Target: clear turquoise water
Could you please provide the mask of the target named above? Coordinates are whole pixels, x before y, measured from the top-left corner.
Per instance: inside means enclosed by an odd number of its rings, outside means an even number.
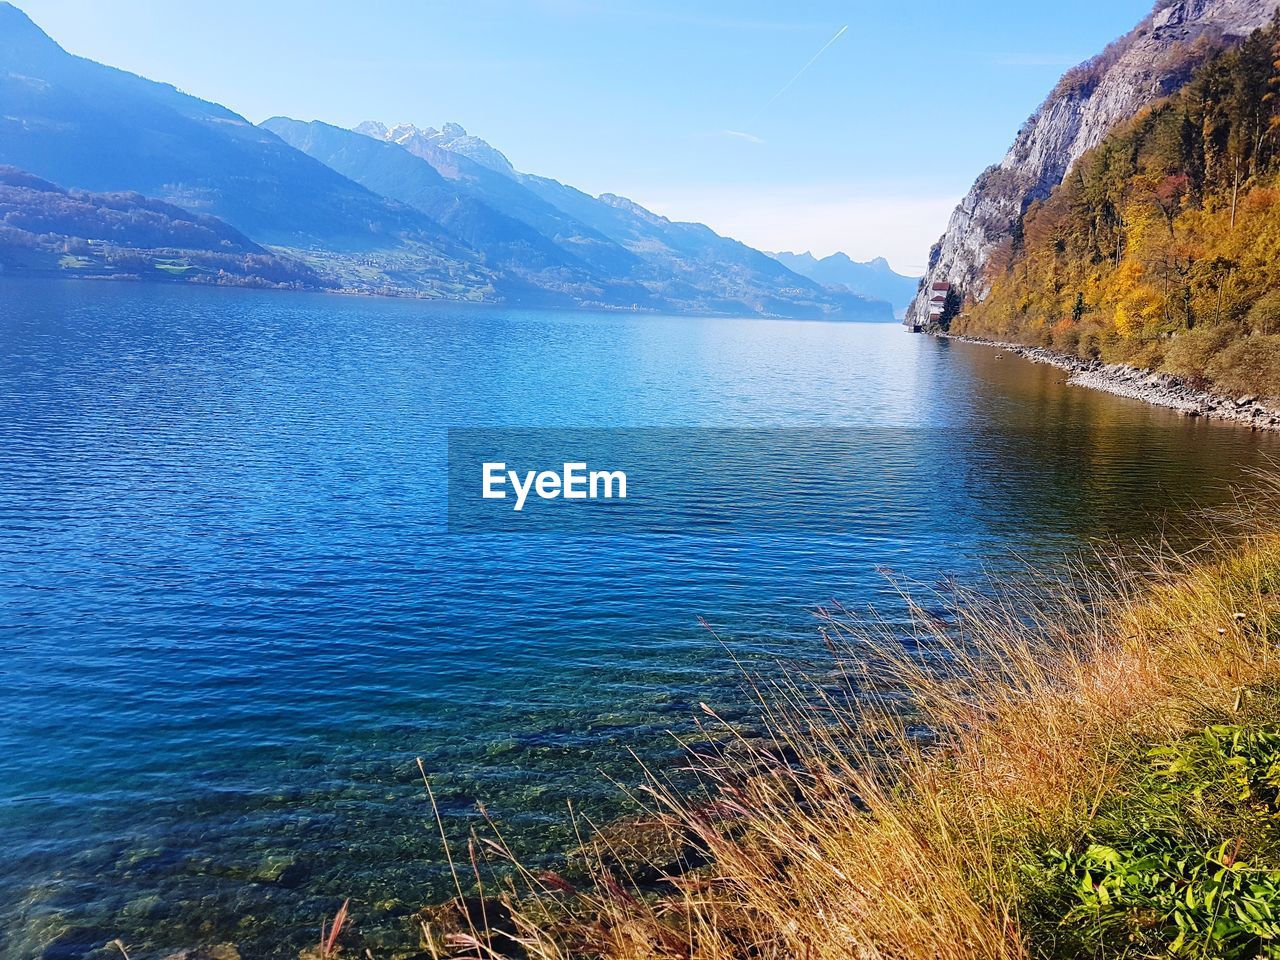
[[[876,325],[528,312],[408,302],[138,285],[0,281],[0,847],[0,957],[83,957],[116,935],[140,949],[232,940],[249,957],[292,957],[346,895],[371,946],[395,941],[403,927],[391,898],[411,907],[443,893],[439,848],[413,758],[425,758],[452,830],[464,828],[482,799],[532,858],[567,845],[565,800],[608,815],[615,795],[605,776],[637,780],[626,746],[660,758],[701,700],[740,703],[735,678],[700,615],[754,661],[821,653],[809,610],[831,600],[897,609],[878,565],[916,576],[968,578],[1015,555],[1048,563],[1092,539],[1179,529],[1185,509],[1216,504],[1248,470],[1280,452],[1272,439],[1061,384],[1061,371]],[[451,535],[444,530],[445,430],[451,426],[841,428],[928,446],[877,489],[860,489],[857,519],[817,532],[764,523],[743,536]]]

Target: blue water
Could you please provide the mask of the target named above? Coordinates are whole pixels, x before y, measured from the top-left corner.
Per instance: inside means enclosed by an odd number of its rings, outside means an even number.
[[[660,760],[671,749],[663,731],[686,728],[699,700],[738,704],[737,678],[699,616],[764,670],[776,658],[821,655],[810,610],[831,600],[898,610],[880,565],[920,578],[971,578],[1014,557],[1049,564],[1091,540],[1181,529],[1185,510],[1215,504],[1278,447],[1266,437],[1062,384],[1062,372],[976,348],[905,335],[897,326],[523,311],[412,302],[148,285],[0,281],[0,850],[0,957],[86,957],[117,935],[138,949],[234,941],[247,957],[293,957],[345,895],[370,946],[402,942],[410,928],[400,914],[442,894],[441,855],[414,758],[430,770],[450,830],[463,830],[482,800],[532,858],[569,847],[565,800],[607,816],[617,797],[607,778],[638,780],[628,747]],[[875,464],[886,483],[858,488],[859,510],[824,530],[762,523],[744,535],[451,534],[445,530],[445,429],[474,426],[827,428],[893,440],[861,455],[923,445],[899,462]]]

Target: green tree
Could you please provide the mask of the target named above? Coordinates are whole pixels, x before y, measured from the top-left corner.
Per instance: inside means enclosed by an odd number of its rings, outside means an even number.
[[[959,315],[963,301],[954,285],[947,292],[944,298],[943,305],[938,321],[939,328],[944,332],[948,332],[954,319]]]

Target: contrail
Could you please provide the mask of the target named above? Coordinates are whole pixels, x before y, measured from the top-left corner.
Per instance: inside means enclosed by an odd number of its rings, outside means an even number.
[[[817,51],[809,61],[780,89],[761,107],[757,114],[762,113],[786,92],[813,64],[816,60],[848,30],[848,25],[844,25],[822,48]]]

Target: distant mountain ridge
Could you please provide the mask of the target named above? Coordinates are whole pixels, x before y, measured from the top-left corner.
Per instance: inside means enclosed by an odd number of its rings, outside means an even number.
[[[173,87],[68,54],[13,5],[0,2],[0,162],[24,169],[62,186],[98,191],[134,191],[223,219],[260,242],[294,246],[322,245],[365,250],[407,235],[450,246],[439,226],[363,189],[285,144],[226,108],[182,93]]]
[[[920,278],[902,275],[895,272],[884,257],[878,257],[866,262],[855,261],[841,251],[820,259],[810,253],[772,252],[768,254],[794,272],[830,287],[844,287],[859,295],[887,301],[892,305],[896,317],[902,317],[915,294]]]
[[[397,157],[397,177],[406,177],[410,184],[425,178],[457,197],[468,199],[529,226],[568,255],[598,271],[623,277],[636,268],[638,258],[608,239],[522,188],[513,178],[446,148],[440,138],[412,133],[418,129],[405,125],[392,129],[383,125],[361,124],[362,134],[316,121],[309,123],[276,116],[261,125],[297,148],[322,161],[378,183],[377,169],[351,160],[357,156],[368,156],[369,144],[379,145],[385,158]],[[370,137],[368,131],[381,129],[383,136]],[[404,163],[405,156],[425,163]],[[394,129],[396,140],[385,136]],[[408,184],[401,184],[397,189],[409,189]]]
[[[463,127],[456,123],[445,123],[439,131],[433,128],[421,129],[407,122],[390,127],[376,121],[366,121],[354,128],[355,132],[371,137],[403,145],[411,140],[433,144],[452,153],[461,155],[496,172],[511,176],[515,174],[514,168],[506,156],[482,139],[469,135]]]
[[[455,123],[436,129],[366,123],[358,132],[277,117],[257,127],[227,108],[136,75],[69,54],[12,4],[0,0],[0,161],[60,187],[99,194],[128,193],[220,220],[254,243],[305,262],[322,284],[345,290],[536,305],[604,307],[676,312],[884,319],[889,304],[827,287],[791,271],[764,254],[699,224],[672,222],[614,194],[593,197],[552,179],[519,173],[501,152]]]
[[[878,300],[843,291],[832,291],[791,271],[766,254],[718,234],[702,224],[673,222],[626,198],[607,193],[594,197],[553,179],[520,172],[498,150],[455,123],[425,129],[406,123],[392,125],[368,120],[355,128],[354,132],[397,145],[432,165],[440,175],[453,180],[474,197],[554,236],[566,250],[583,250],[583,257],[624,254],[632,262],[615,266],[662,298],[675,298],[695,303],[699,309],[721,312],[745,302],[757,313],[787,312],[790,304],[819,308],[830,298],[835,311],[857,319],[889,319],[893,308]],[[268,125],[278,133],[281,127],[274,119]]]

